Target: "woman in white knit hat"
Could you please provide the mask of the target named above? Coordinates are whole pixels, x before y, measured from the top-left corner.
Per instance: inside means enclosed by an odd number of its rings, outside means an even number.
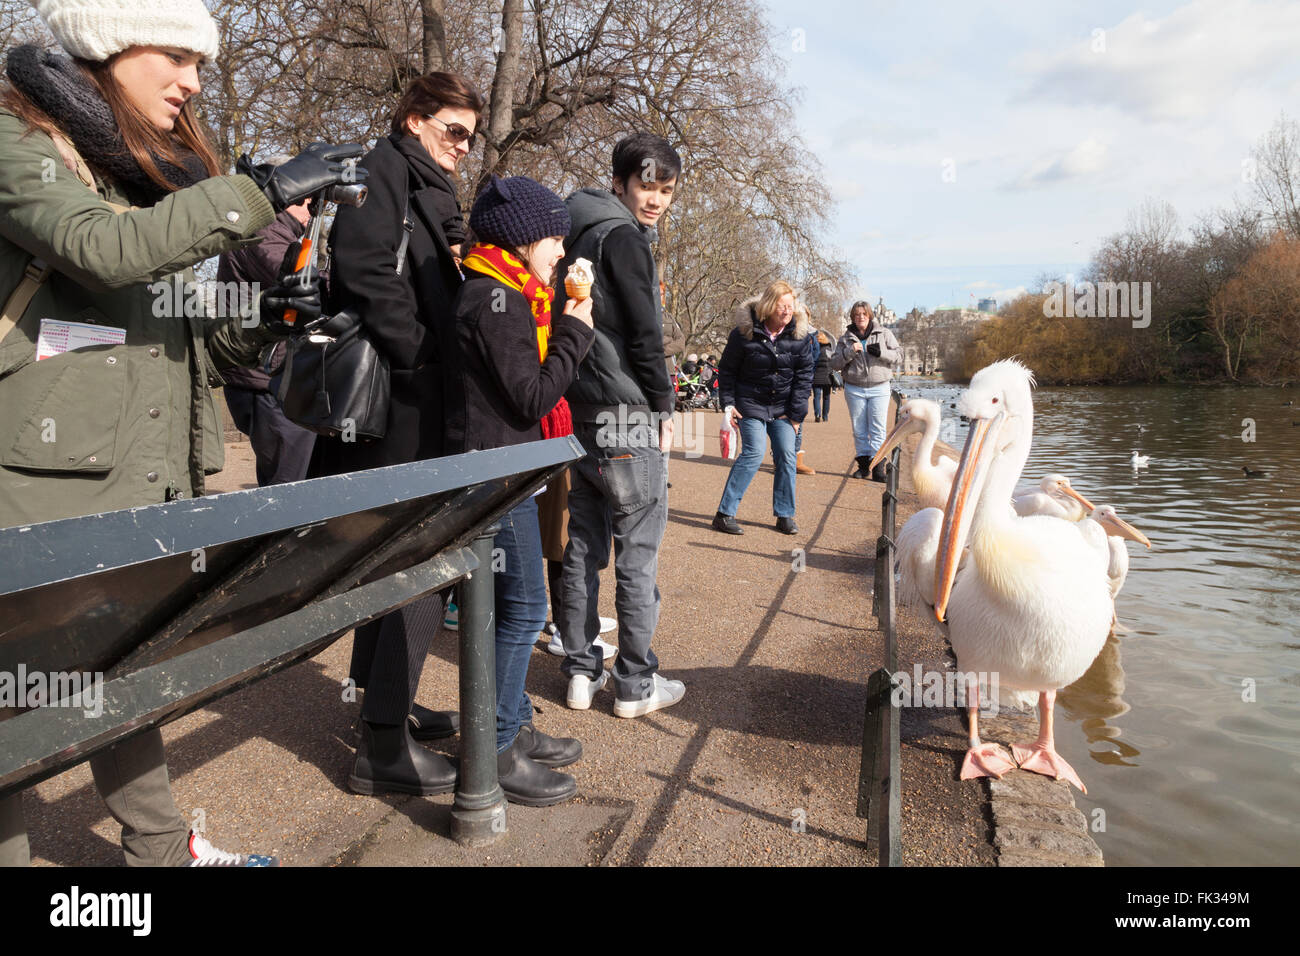
[[[194,114],[199,66],[217,54],[217,27],[200,0],[32,0],[43,19],[72,59],[26,45],[10,51],[0,96],[0,352],[0,528],[151,504],[203,494],[204,476],[222,467],[221,422],[209,388],[222,368],[254,364],[263,346],[291,332],[282,315],[289,307],[308,317],[319,314],[319,291],[311,284],[265,289],[251,329],[240,315],[210,320],[170,307],[155,290],[173,287],[169,277],[213,255],[247,243],[283,208],[340,179],[342,149],[321,146],[275,168],[249,167],[246,175],[224,176]],[[122,827],[122,848],[130,865],[275,865],[273,857],[224,853],[193,832],[172,799],[160,732],[139,733],[90,758],[96,788]],[[0,799],[0,865],[23,865],[30,859],[19,794]],[[76,322],[98,325],[99,347],[60,351],[41,330]],[[57,442],[37,441],[30,424],[57,418]],[[14,653],[0,640],[0,671],[15,669]],[[7,639],[26,625],[6,621]]]

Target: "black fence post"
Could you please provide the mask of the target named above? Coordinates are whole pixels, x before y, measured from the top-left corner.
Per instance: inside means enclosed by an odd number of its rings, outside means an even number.
[[[459,613],[461,741],[459,775],[451,817],[451,835],[463,846],[483,846],[501,839],[507,832],[506,802],[499,784],[496,756],[495,609],[492,561],[493,542],[498,526],[493,525],[473,540],[472,550],[480,566],[464,580],[459,589],[461,599]]]
[[[898,669],[894,576],[898,471],[901,449],[895,448],[890,457],[885,490],[882,496],[882,533],[877,541],[873,609],[884,637],[883,665],[870,675],[867,686],[857,812],[868,819],[868,845],[876,850],[879,866],[901,866],[900,816],[901,808],[899,768],[900,734],[900,711],[892,703],[892,676]]]

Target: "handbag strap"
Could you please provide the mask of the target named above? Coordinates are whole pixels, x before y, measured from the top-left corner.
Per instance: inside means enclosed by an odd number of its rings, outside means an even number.
[[[396,268],[396,274],[400,277],[403,272],[409,241],[414,228],[414,223],[411,217],[411,204],[409,188],[409,175],[408,177],[408,189],[403,220],[403,233],[397,253]]]

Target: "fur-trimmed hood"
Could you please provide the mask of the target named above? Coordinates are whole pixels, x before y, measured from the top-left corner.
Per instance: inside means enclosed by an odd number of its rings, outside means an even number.
[[[754,296],[744,301],[737,308],[734,314],[734,320],[735,328],[739,330],[745,338],[752,338],[757,305],[760,297]],[[796,299],[794,314],[792,320],[794,327],[792,335],[796,339],[804,339],[813,331],[810,313],[806,306]]]

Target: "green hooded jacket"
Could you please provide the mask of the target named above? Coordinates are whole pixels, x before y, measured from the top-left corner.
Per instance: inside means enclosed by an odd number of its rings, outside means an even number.
[[[197,296],[190,296],[191,266],[219,253],[258,241],[255,233],[273,221],[274,210],[255,183],[246,176],[213,177],[173,193],[151,207],[117,213],[110,205],[130,202],[115,184],[96,176],[94,191],[67,167],[52,138],[0,110],[0,306],[7,301],[35,256],[52,269],[12,330],[0,342],[0,528],[145,505],[204,493],[204,476],[220,470],[224,462],[221,418],[209,387],[221,384],[220,369],[254,364],[265,340],[259,328],[245,328],[238,311],[214,320],[201,313]],[[35,360],[42,319],[102,326],[110,339],[126,333],[122,344],[98,344]]]

